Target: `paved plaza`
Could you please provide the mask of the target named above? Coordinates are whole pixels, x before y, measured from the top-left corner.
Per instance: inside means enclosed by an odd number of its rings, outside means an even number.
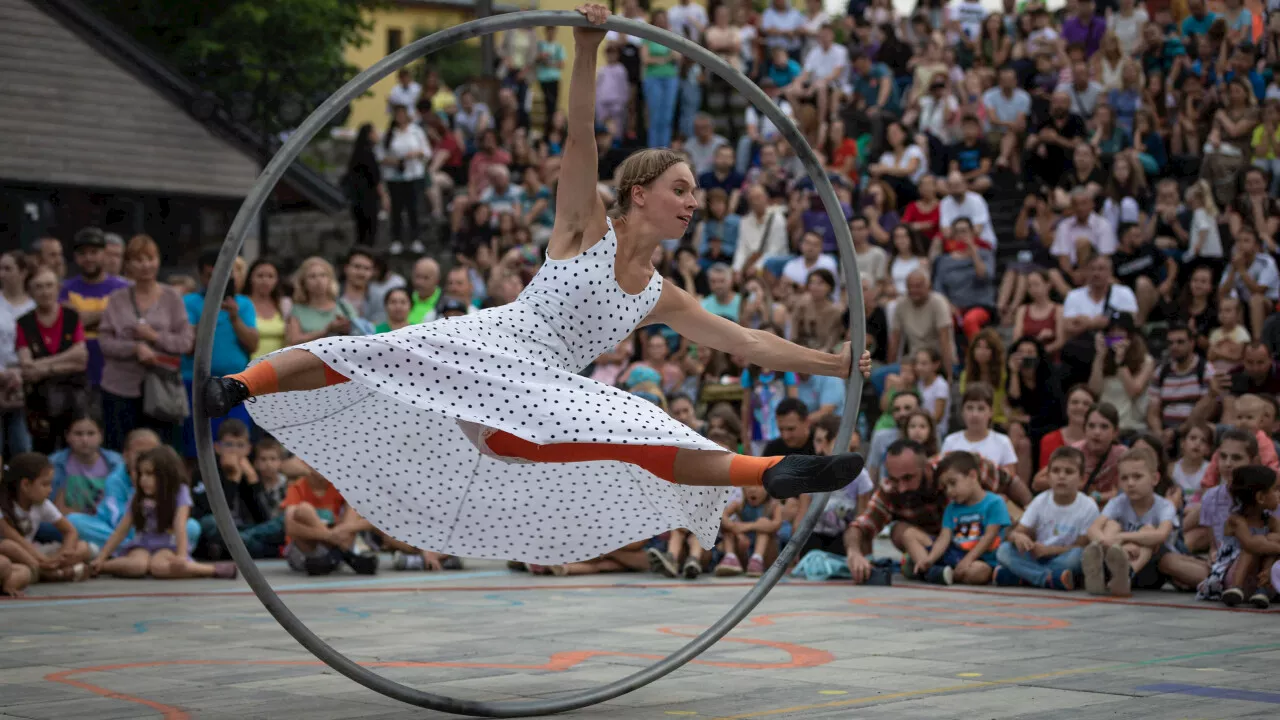
[[[1280,613],[1233,611],[1171,593],[1141,593],[1130,602],[1096,601],[1083,594],[929,587],[900,581],[890,588],[785,582],[740,627],[694,663],[637,692],[568,716],[628,719],[697,718],[963,718],[974,720],[1023,717],[1089,719],[1274,718],[1280,715]],[[293,718],[336,720],[445,717],[377,696],[318,663],[279,628],[241,581],[130,581],[105,579],[82,584],[36,586],[29,599],[0,601],[0,719],[51,720]],[[343,572],[321,579],[290,573],[281,562],[267,562],[264,571],[292,608],[321,636],[356,660],[408,685],[463,698],[496,700],[542,696],[607,683],[652,662],[719,617],[745,590],[749,583],[706,578],[690,584],[637,574],[555,578],[508,572],[502,563],[470,562],[466,570],[441,574],[383,572],[371,578]]]

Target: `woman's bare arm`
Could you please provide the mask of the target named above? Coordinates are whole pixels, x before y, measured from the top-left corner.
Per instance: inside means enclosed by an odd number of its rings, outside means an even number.
[[[691,295],[670,283],[664,283],[659,302],[641,325],[665,324],[692,342],[731,354],[739,355],[762,367],[779,371],[789,371],[837,377],[849,377],[850,361],[846,352],[835,354],[810,349],[789,342],[768,332],[746,328],[720,316],[708,312]]]
[[[598,151],[594,134],[596,105],[595,92],[598,48],[605,35],[602,31],[574,28],[575,54],[570,80],[567,134],[564,147],[563,168],[557,188],[556,216],[551,237],[548,244],[548,254],[556,258],[568,258],[580,253],[583,237],[603,236],[606,223],[604,205],[596,191],[598,179]],[[603,22],[609,13],[600,5],[584,5],[578,10],[595,22]]]

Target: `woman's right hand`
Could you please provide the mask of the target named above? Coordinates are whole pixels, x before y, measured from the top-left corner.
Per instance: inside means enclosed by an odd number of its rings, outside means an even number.
[[[586,17],[593,25],[603,24],[610,14],[610,10],[604,5],[597,3],[584,3],[576,8],[576,11]],[[605,31],[578,27],[574,29],[574,40],[580,45],[588,47],[596,47],[605,38]]]
[[[156,357],[155,353],[150,346],[140,341],[136,346],[136,357],[139,363],[145,366],[154,364]]]
[[[343,335],[348,334],[351,328],[350,320],[344,316],[340,315],[331,320],[326,329],[330,334],[339,335]]]

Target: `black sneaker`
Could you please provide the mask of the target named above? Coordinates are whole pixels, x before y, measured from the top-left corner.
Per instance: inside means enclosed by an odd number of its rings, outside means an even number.
[[[205,412],[211,418],[219,418],[224,417],[234,408],[250,397],[249,391],[246,385],[239,381],[229,377],[209,378],[202,389]]]
[[[1230,588],[1221,593],[1221,599],[1223,603],[1229,607],[1235,607],[1241,604],[1244,600],[1244,593],[1238,588]]]
[[[787,499],[807,493],[829,492],[841,489],[854,481],[863,470],[865,463],[863,456],[857,453],[845,453],[833,456],[789,455],[763,473],[762,483],[768,494],[775,499]]]
[[[449,556],[444,559],[441,564],[443,570],[461,570],[464,568],[462,560],[456,556]]]
[[[366,575],[371,575],[376,574],[380,560],[376,554],[357,554],[349,552],[344,552],[342,557],[343,561],[351,567],[357,574]]]
[[[670,578],[675,578],[677,575],[677,565],[675,559],[667,552],[655,547],[646,548],[647,559],[648,558],[650,571],[655,574],[661,575]]]
[[[691,580],[698,578],[702,571],[701,562],[692,558],[687,558],[683,565],[682,572],[684,579]]]
[[[322,576],[331,574],[337,568],[339,563],[332,552],[326,552],[322,554],[313,554],[305,558],[304,567],[307,574],[311,576]]]

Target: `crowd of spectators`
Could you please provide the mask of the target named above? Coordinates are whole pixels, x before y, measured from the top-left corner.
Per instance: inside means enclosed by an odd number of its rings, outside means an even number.
[[[876,363],[850,445],[866,453],[869,472],[828,504],[798,572],[885,583],[886,565],[870,556],[872,538],[883,531],[904,554],[903,573],[938,582],[1029,584],[1123,594],[1131,587],[1197,589],[1204,598],[1261,603],[1274,584],[1267,573],[1280,549],[1280,527],[1269,521],[1278,451],[1280,241],[1280,9],[1274,4],[1070,0],[1052,11],[1041,2],[926,1],[907,14],[886,0],[852,0],[844,16],[830,17],[821,3],[680,0],[664,9],[624,0],[616,11],[700,42],[756,82],[803,133],[835,185],[861,278],[867,345]],[[431,66],[406,70],[387,99],[387,128],[360,127],[344,182],[358,233],[342,259],[309,258],[295,269],[264,259],[239,264],[219,312],[212,372],[222,376],[277,348],[335,334],[384,332],[511,302],[537,271],[552,224],[566,118],[557,105],[568,70],[557,29],[508,31],[498,42],[501,85],[491,106],[477,87],[447,87]],[[203,257],[195,276],[158,279],[160,251],[145,235],[123,240],[89,227],[71,239],[72,275],[58,239],[0,257],[4,458],[31,450],[51,456],[55,507],[99,552],[123,514],[136,468],[137,441],[194,456],[190,421],[157,409],[153,387],[190,392],[192,337],[215,258]],[[825,350],[847,340],[848,313],[833,225],[800,161],[774,125],[717,77],[658,44],[610,32],[596,76],[600,194],[612,201],[615,168],[635,148],[666,145],[685,153],[698,178],[701,209],[684,237],[671,239],[654,254],[655,267],[716,315]],[[582,372],[643,396],[727,448],[754,454],[831,452],[845,404],[841,381],[758,368],[657,327],[640,330]],[[458,561],[402,546],[344,510],[336,490],[260,432],[241,408],[216,429],[223,476],[245,537],[262,557],[287,556],[296,569],[327,573],[343,560],[364,572],[375,549],[395,549],[397,568],[457,566]],[[780,503],[747,492],[730,504],[716,549],[680,531],[587,563],[527,570],[557,574],[649,569],[669,575],[759,573],[785,543],[808,501]],[[224,558],[198,475],[191,480],[186,549],[211,562]],[[432,228],[445,229],[447,266],[425,254]],[[161,565],[161,574],[202,576],[225,568]],[[31,537],[58,538],[51,521]],[[60,549],[67,568],[82,556]]]

